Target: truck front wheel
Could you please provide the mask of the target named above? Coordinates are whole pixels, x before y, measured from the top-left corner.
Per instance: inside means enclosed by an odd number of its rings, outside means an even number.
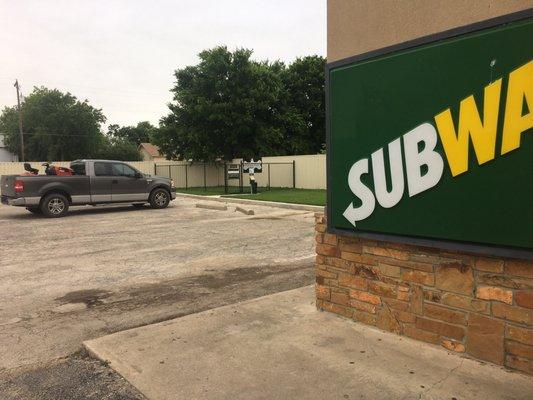
[[[54,218],[62,217],[66,215],[68,211],[69,207],[69,203],[67,198],[61,194],[52,193],[46,196],[43,200],[41,204],[41,210],[43,214],[47,217]]]
[[[157,209],[162,209],[167,207],[170,201],[170,193],[166,190],[162,188],[158,188],[158,189],[153,190],[150,196],[149,201],[152,208]]]

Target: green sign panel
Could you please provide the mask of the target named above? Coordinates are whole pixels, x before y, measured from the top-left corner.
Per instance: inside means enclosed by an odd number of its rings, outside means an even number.
[[[492,21],[492,26],[474,26],[334,63],[328,64],[328,222],[330,231],[447,248],[458,248],[487,253],[531,258],[533,254],[533,19],[530,14],[512,17],[513,22]]]

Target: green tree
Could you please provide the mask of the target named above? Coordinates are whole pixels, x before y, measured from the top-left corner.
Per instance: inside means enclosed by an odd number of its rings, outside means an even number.
[[[162,119],[160,129],[155,135],[154,140],[168,158],[178,157],[199,160],[213,160],[220,158],[227,160],[237,157],[254,157],[281,152],[283,147],[283,128],[276,122],[278,111],[276,106],[283,87],[282,80],[271,63],[251,61],[252,50],[241,49],[231,52],[225,47],[218,47],[199,53],[200,61],[198,65],[175,71],[174,102],[169,105],[171,113]]]
[[[103,159],[125,161],[141,161],[142,159],[141,155],[136,144],[121,138],[117,139],[115,138],[111,138],[105,137],[100,147],[100,148],[96,154],[96,158]]]
[[[150,143],[155,132],[157,128],[153,126],[150,122],[146,121],[142,121],[135,126],[120,126],[116,124],[113,124],[108,127],[107,135],[117,139],[122,139],[135,144],[138,146],[141,143]]]
[[[286,68],[280,71],[284,87],[283,95],[280,99],[281,120],[285,133],[285,151],[289,154],[315,154],[320,152],[325,143],[325,68],[326,60],[319,56],[309,56],[297,59]]]
[[[63,93],[56,89],[48,89],[44,87],[35,87],[21,104],[24,131],[25,155],[27,160],[70,160],[91,157],[97,153],[104,139],[99,126],[105,122],[105,117],[100,109],[93,108],[87,101],[80,101],[70,93]],[[18,127],[18,115],[16,107],[5,107],[0,116],[0,131],[6,134],[6,144],[11,151],[20,155],[20,139]]]

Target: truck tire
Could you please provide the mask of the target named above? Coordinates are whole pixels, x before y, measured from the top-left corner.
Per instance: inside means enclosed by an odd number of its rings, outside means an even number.
[[[61,194],[57,193],[53,193],[46,196],[43,200],[41,204],[41,210],[44,216],[51,218],[57,218],[65,216],[67,214],[69,207],[69,202],[67,198]]]
[[[155,189],[151,192],[149,200],[150,204],[153,209],[162,209],[167,207],[170,201],[170,194],[167,189],[162,188],[159,188]]]

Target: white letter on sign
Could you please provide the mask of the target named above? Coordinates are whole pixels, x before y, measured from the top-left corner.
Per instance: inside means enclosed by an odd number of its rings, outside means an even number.
[[[391,175],[391,191],[387,191],[387,184],[385,170],[384,154],[383,147],[372,154],[372,164],[375,193],[377,199],[380,205],[385,208],[390,208],[394,206],[401,200],[404,190],[404,183],[402,159],[401,146],[401,138],[398,138],[388,144],[389,160]]]
[[[368,173],[368,159],[362,159],[353,164],[348,175],[348,182],[351,192],[360,199],[362,204],[358,207],[353,207],[352,201],[344,211],[343,215],[351,224],[355,226],[355,222],[366,218],[370,216],[374,210],[375,206],[375,199],[373,193],[367,186],[362,183],[361,178],[363,174]]]
[[[429,123],[425,123],[408,132],[403,136],[409,196],[412,197],[434,186],[439,182],[443,172],[444,163],[442,157],[434,150],[437,143],[437,133],[433,125]],[[427,173],[423,176],[421,169],[422,165],[426,165],[428,169]],[[422,151],[418,152],[418,145],[421,141],[424,145]]]

